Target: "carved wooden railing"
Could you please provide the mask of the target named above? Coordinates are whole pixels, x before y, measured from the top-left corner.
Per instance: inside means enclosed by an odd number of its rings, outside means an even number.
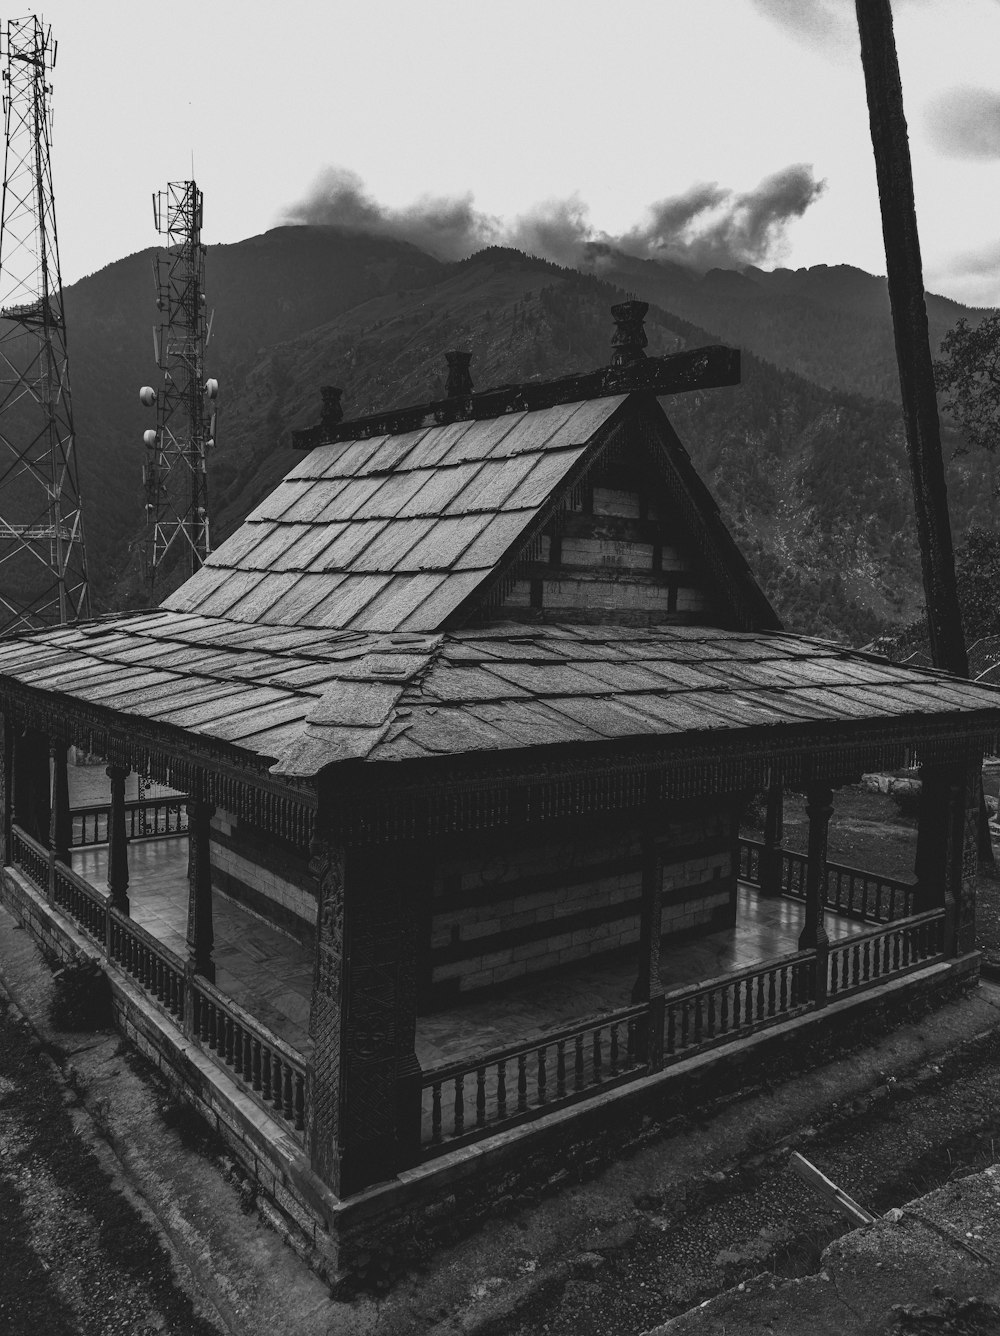
[[[192,1036],[237,1082],[272,1114],[284,1120],[298,1139],[302,1139],[305,1111],[305,1058],[200,975],[189,976],[192,1006]]]
[[[945,910],[937,909],[895,923],[880,931],[855,935],[830,945],[828,960],[828,999],[832,1000],[876,986],[889,977],[897,977],[943,958],[945,953]]]
[[[160,838],[185,834],[188,828],[185,796],[142,799],[126,802],[126,832],[129,839]],[[105,804],[73,808],[71,847],[85,847],[107,843],[110,805]]]
[[[869,872],[827,861],[824,888],[824,908],[847,917],[865,922],[880,923],[892,922],[912,915],[915,905],[915,888],[912,884],[878,873]],[[804,900],[808,860],[806,855],[782,849],[780,853],[779,885],[781,893],[795,899]],[[755,886],[761,886],[761,864],[764,847],[761,842],[741,838],[739,842],[739,878]]]
[[[424,1072],[422,1079],[421,1156],[426,1159],[607,1090],[703,1052],[805,1014],[829,1002],[868,989],[944,958],[945,910],[939,909],[844,939],[820,951],[802,951],[672,991],[659,998],[532,1041]],[[818,970],[826,970],[825,996],[818,996]]]
[[[43,896],[47,896],[49,875],[49,850],[31,837],[17,825],[11,825],[11,860],[33,883]]]
[[[649,1007],[646,1003],[605,1015],[532,1041],[424,1072],[422,1079],[422,1154],[433,1155],[528,1120],[644,1075],[649,1070],[642,1043]]]
[[[796,1016],[815,1007],[815,952],[803,951],[669,992],[664,999],[664,1062],[668,1063]]]
[[[271,1114],[285,1121],[295,1137],[302,1140],[305,1108],[305,1058],[207,980],[192,971],[191,966],[130,917],[111,907],[107,895],[61,863],[55,862],[53,900],[132,980],[244,1089]],[[42,895],[47,895],[49,876],[49,851],[14,825],[11,844],[12,860]]]
[[[101,947],[105,947],[108,939],[108,909],[109,895],[95,887],[67,866],[57,862],[54,869],[53,902],[66,913]]]
[[[144,928],[116,909],[109,909],[108,956],[122,967],[127,974],[171,1016],[184,1023],[187,964]]]

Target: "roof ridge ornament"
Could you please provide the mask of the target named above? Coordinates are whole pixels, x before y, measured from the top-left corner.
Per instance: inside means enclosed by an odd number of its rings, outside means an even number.
[[[649,309],[649,304],[637,299],[634,294],[627,294],[626,300],[611,307],[611,313],[616,325],[612,340],[611,367],[616,368],[628,367],[647,359],[644,350],[648,343],[644,327],[644,319]]]
[[[452,350],[445,353],[445,357],[448,367],[448,375],[445,393],[448,399],[471,395],[473,390],[473,382],[470,369],[472,351]]]

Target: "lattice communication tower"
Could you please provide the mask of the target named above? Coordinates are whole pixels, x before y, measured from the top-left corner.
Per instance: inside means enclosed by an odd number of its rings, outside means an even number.
[[[211,550],[207,490],[206,450],[214,444],[215,416],[212,406],[219,390],[215,379],[204,380],[205,350],[210,331],[205,294],[205,248],[201,241],[203,195],[193,180],[169,183],[167,189],[153,194],[154,223],[168,241],[153,263],[161,323],[154,331],[155,358],[164,375],[159,390],[144,385],[139,396],[145,406],[157,408],[157,426],[144,432],[146,455],[144,470],[145,504],[147,521],[146,576],[152,587],[163,564],[187,557],[191,573],[199,569]]]
[[[50,160],[52,124],[48,75],[56,63],[56,42],[37,17],[29,16],[0,26],[0,61],[4,86],[5,157],[0,232],[0,633],[10,633],[89,617],[89,600],[83,524],[78,483],[63,300]]]

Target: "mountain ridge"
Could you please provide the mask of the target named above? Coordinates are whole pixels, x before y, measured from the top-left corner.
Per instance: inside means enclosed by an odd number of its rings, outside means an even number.
[[[720,340],[744,347],[744,383],[740,388],[671,398],[665,405],[761,582],[792,629],[857,641],[917,613],[921,597],[898,406],[866,395],[854,381],[885,380],[884,365],[855,377],[853,360],[840,355],[863,327],[868,344],[894,357],[887,311],[879,318],[878,279],[843,265],[796,271],[720,271],[700,277],[671,266],[654,275],[646,263],[577,270],[494,246],[460,261],[439,261],[407,242],[295,224],[208,251],[208,301],[217,313],[205,369],[221,382],[219,445],[209,458],[209,494],[216,545],[294,462],[287,433],[318,420],[320,384],[342,385],[348,418],[443,395],[446,348],[472,350],[476,388],[590,370],[609,361],[612,324],[608,307],[629,289],[652,304],[646,324],[653,354]],[[140,578],[142,431],[152,424],[135,391],[158,378],[148,331],[157,317],[149,275],[152,250],[128,256],[66,289],[78,451],[97,609],[139,605],[149,598]],[[967,457],[949,465],[956,529],[985,520],[991,462]],[[825,360],[849,387],[824,386],[800,369]],[[183,577],[179,570],[157,585],[156,601]],[[803,328],[814,332],[808,358],[799,346]]]

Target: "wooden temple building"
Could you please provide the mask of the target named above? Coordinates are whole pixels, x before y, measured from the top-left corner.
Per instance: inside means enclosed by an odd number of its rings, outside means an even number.
[[[663,411],[671,396],[739,382],[739,354],[721,346],[647,359],[640,302],[619,305],[611,365],[589,375],[473,393],[466,354],[451,354],[447,399],[345,423],[336,391],[325,391],[322,423],[296,435],[297,459],[284,479],[198,572],[158,607],[0,641],[3,901],[52,948],[99,958],[112,981],[120,1025],[217,1125],[266,1192],[313,1238],[331,1271],[350,1229],[490,1174],[491,1156],[527,1155],[555,1126],[565,1147],[618,1099],[649,1110],[695,1060],[889,996],[975,984],[976,785],[983,751],[1000,732],[1000,691],[783,632]],[[836,787],[916,759],[924,775],[913,883],[834,868],[825,856]],[[218,984],[212,922],[223,905],[270,929],[312,962],[307,1037],[293,1043]],[[187,828],[151,831],[186,843],[173,895],[187,925],[179,947],[138,922],[145,889],[133,866],[144,831],[124,790],[130,771],[171,787]],[[739,938],[749,900],[782,904],[797,916],[784,951],[707,978],[684,975],[683,961],[702,939]],[[66,775],[70,747],[106,758],[109,791],[100,827],[107,876],[87,879]],[[809,856],[782,851],[776,799],[784,785],[808,795]],[[764,842],[741,840],[737,820],[750,795],[772,793]],[[461,1020],[445,1062],[420,1060],[421,1026]],[[574,1017],[545,1012],[546,987],[573,977],[584,997]]]

